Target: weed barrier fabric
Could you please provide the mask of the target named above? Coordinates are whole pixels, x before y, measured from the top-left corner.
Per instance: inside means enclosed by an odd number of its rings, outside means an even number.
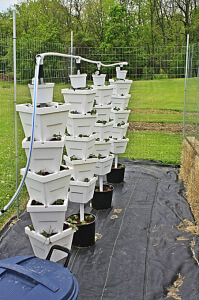
[[[178,229],[178,225],[185,219],[194,222],[189,206],[184,197],[183,183],[178,178],[178,169],[171,166],[153,162],[124,160],[126,167],[124,184],[114,184],[114,190],[112,204],[112,208],[105,210],[98,210],[92,209],[87,205],[85,211],[96,215],[96,244],[88,248],[72,248],[72,253],[68,267],[76,276],[79,286],[79,299],[126,299],[143,300],[177,299],[192,300],[199,299],[199,267],[197,262],[198,256],[198,236]],[[13,225],[9,231],[4,235],[0,244],[0,259],[18,255],[33,254],[28,238],[24,232],[24,227],[30,223],[30,218],[27,213],[22,216],[20,221]],[[67,215],[78,212],[78,205],[70,203]],[[192,257],[195,252],[195,259]],[[180,275],[181,280],[177,281]],[[191,242],[196,243],[191,246]]]

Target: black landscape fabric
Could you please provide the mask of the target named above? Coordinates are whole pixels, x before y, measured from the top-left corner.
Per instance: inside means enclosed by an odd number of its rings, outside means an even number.
[[[107,210],[92,210],[87,204],[86,212],[96,214],[96,244],[88,248],[73,248],[68,268],[75,274],[79,284],[79,300],[84,299],[120,299],[146,300],[175,299],[192,300],[199,299],[199,291],[198,240],[196,235],[178,229],[178,225],[185,219],[194,222],[189,206],[184,197],[184,190],[182,182],[178,178],[178,169],[171,166],[154,162],[123,160],[126,166],[124,183],[114,185],[112,208]],[[31,223],[29,215],[25,212],[22,216],[20,221],[13,225],[3,237],[0,244],[0,259],[20,255],[33,254],[28,238],[24,232],[24,227]],[[78,205],[69,203],[68,215],[78,212]]]

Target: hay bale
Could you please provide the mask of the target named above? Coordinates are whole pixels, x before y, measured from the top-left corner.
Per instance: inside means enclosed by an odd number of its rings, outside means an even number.
[[[190,205],[191,209],[196,221],[197,225],[199,225],[199,158],[197,154],[195,157],[195,162],[190,173],[189,180],[187,187],[187,199]]]
[[[194,163],[194,151],[195,139],[194,137],[190,137],[186,139],[185,138],[182,145],[181,162],[181,166],[179,176],[179,178],[183,180],[184,181],[186,186],[188,185],[190,173]]]

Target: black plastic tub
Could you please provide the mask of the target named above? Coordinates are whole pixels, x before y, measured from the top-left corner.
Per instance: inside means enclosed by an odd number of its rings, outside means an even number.
[[[103,184],[104,190],[103,192],[97,191],[95,189],[94,194],[92,201],[92,208],[99,210],[102,209],[106,209],[110,208],[112,204],[113,186],[109,185],[110,184],[105,184],[104,186]],[[109,188],[109,190],[105,190],[108,188]]]
[[[74,234],[72,245],[78,247],[89,247],[95,244],[95,221],[96,217],[92,214],[93,218],[94,216],[94,220],[90,223],[83,225],[75,225],[79,228],[78,229]],[[91,215],[91,214],[86,214],[85,212],[85,217]],[[78,214],[77,214],[78,216],[80,215]]]
[[[119,164],[117,169],[112,166],[111,172],[107,174],[107,181],[110,183],[122,183],[124,180],[125,166]]]

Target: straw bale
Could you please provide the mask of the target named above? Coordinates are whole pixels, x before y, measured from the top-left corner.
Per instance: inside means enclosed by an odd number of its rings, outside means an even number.
[[[195,163],[190,173],[190,175],[189,182],[187,186],[187,198],[191,208],[193,214],[195,218],[197,224],[199,225],[199,157],[197,156],[195,156]]]
[[[181,162],[181,166],[179,176],[179,178],[183,180],[184,181],[186,186],[188,185],[189,180],[190,172],[193,166],[194,162],[194,151],[195,139],[194,137],[190,137],[188,138],[189,142],[185,139],[184,140],[182,146]],[[193,147],[191,146],[192,145],[193,145]],[[190,144],[191,143],[191,145]]]

